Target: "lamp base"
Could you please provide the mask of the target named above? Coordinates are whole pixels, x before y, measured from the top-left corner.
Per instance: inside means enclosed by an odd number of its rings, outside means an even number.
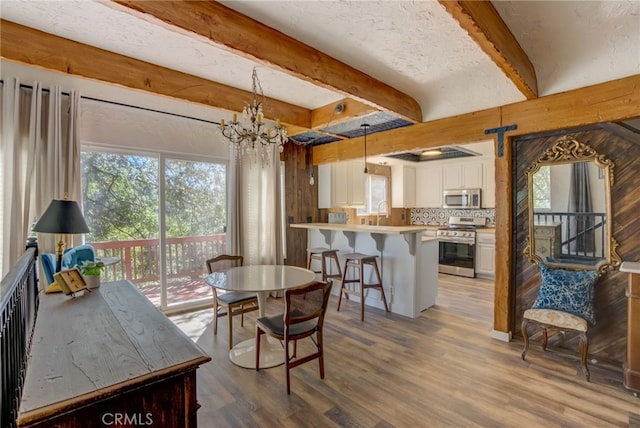
[[[64,251],[64,247],[65,245],[63,239],[62,241],[62,236],[61,236],[57,244],[57,250],[56,254],[57,256],[56,269],[56,273],[61,271],[62,269],[62,260]]]

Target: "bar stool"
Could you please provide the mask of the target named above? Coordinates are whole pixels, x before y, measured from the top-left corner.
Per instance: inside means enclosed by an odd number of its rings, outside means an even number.
[[[313,272],[322,274],[322,281],[327,283],[327,280],[342,280],[342,272],[337,254],[338,250],[322,247],[314,248],[307,249],[307,269],[311,269],[311,264],[314,260],[321,262],[321,267],[319,271],[315,271]],[[327,261],[330,265],[332,260],[334,261],[337,273],[334,274],[326,272],[331,272],[331,269],[327,270]]]
[[[345,255],[346,262],[343,274],[337,310],[339,311],[343,292],[348,300],[350,294],[360,297],[361,313],[361,321],[364,321],[364,311],[365,289],[370,288],[379,289],[386,313],[389,311],[382,284],[381,276],[378,267],[377,260],[377,256],[358,253],[351,253]],[[368,265],[372,268],[378,282],[368,284],[364,282],[364,265]],[[346,279],[349,268],[355,269],[358,277],[353,279]],[[359,291],[351,289],[346,285],[350,283],[359,283]]]

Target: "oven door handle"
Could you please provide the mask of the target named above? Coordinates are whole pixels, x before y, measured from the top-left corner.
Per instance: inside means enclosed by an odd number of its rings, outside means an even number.
[[[443,237],[438,237],[439,241],[444,242],[455,243],[464,244],[472,246],[476,245],[475,244],[475,242],[472,242],[462,241],[459,239]]]

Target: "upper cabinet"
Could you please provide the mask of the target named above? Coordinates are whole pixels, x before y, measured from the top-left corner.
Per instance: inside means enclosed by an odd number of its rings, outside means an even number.
[[[415,185],[416,195],[415,197],[416,207],[431,208],[437,208],[442,207],[443,201],[442,202],[443,191],[442,181],[443,167],[433,164],[427,164],[416,169],[416,181]]]
[[[327,208],[341,206],[363,206],[365,203],[365,184],[364,163],[360,160],[340,162],[329,165],[326,165],[322,172],[319,168],[319,208]]]
[[[416,207],[416,169],[411,166],[399,165],[391,166],[391,199],[393,208],[411,208]]]
[[[318,187],[318,208],[323,209],[332,208],[332,164],[320,164],[318,166],[316,182]]]
[[[441,208],[443,203],[442,198],[444,189],[478,188],[482,190],[481,198],[482,208],[495,208],[495,196],[494,159],[486,157],[473,157],[439,161],[423,162],[419,164],[391,165],[391,207],[396,208]],[[363,160],[358,160],[319,165],[317,178],[318,188],[319,208],[364,206],[365,200],[365,178]]]
[[[442,198],[443,190],[469,188],[480,188],[482,192],[481,199],[483,208],[495,208],[495,189],[494,174],[495,168],[493,159],[475,159],[461,159],[446,161],[434,161],[424,163],[416,168],[416,207],[429,208],[441,208],[443,203]]]
[[[483,162],[479,161],[467,162],[469,161],[461,161],[461,163],[452,163],[443,167],[443,189],[481,188],[483,187]]]

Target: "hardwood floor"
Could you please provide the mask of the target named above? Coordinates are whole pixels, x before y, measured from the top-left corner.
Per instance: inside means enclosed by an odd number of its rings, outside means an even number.
[[[506,343],[491,338],[493,311],[493,282],[440,274],[439,294],[436,306],[425,311],[415,320],[367,307],[364,322],[359,321],[359,305],[348,301],[336,312],[337,298],[332,296],[325,323],[325,380],[319,379],[318,364],[314,360],[291,371],[291,396],[286,395],[284,366],[258,371],[239,368],[229,361],[225,318],[221,318],[217,337],[212,336],[211,310],[172,318],[213,358],[198,370],[198,420],[201,427],[328,427],[337,426],[360,427],[470,427],[474,426],[489,427],[572,427],[639,426],[640,400],[622,387],[622,373],[591,365],[591,382],[587,383],[578,373],[577,354],[561,353],[551,349],[544,353],[534,341],[525,361],[521,360],[522,341]],[[253,337],[256,312],[245,315],[244,327],[234,321],[234,343]],[[268,315],[282,312],[282,303],[277,299],[269,299]],[[298,353],[311,349],[300,343]]]

